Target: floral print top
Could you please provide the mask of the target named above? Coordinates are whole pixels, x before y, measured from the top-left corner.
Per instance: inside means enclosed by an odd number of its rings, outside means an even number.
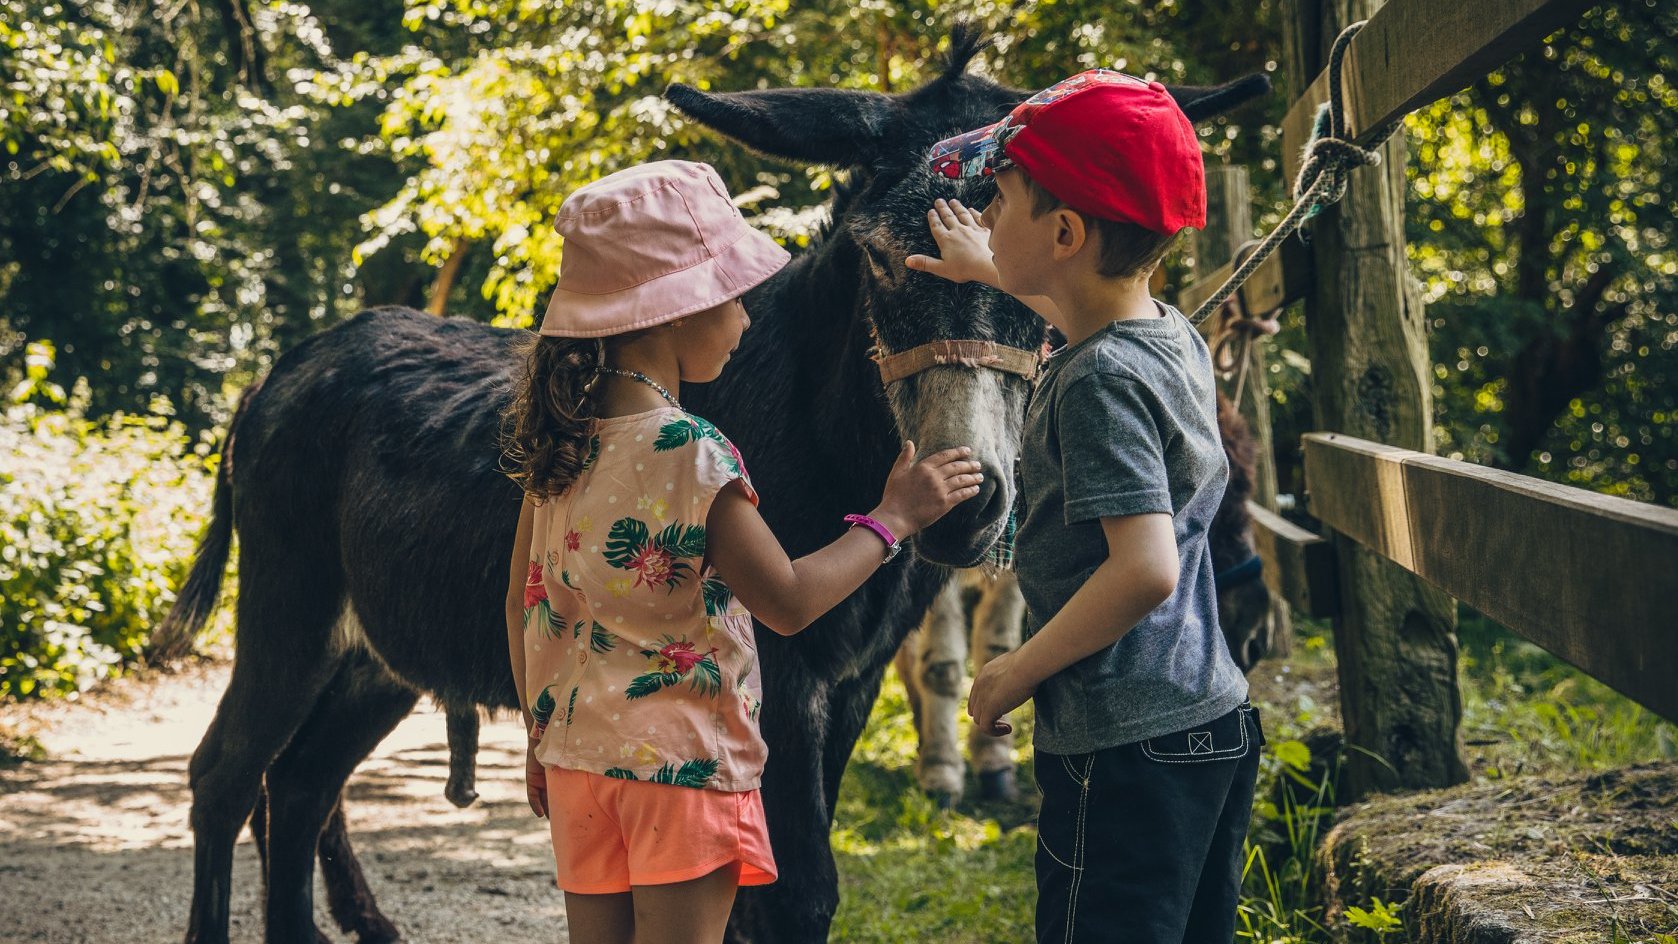
[[[526,690],[535,721],[536,757],[545,764],[621,778],[740,792],[758,787],[767,750],[758,728],[761,694],[752,617],[706,564],[706,516],[721,487],[738,478],[755,505],[758,500],[737,450],[710,422],[671,406],[644,413],[600,419],[579,478],[565,493],[536,507],[525,607]]]

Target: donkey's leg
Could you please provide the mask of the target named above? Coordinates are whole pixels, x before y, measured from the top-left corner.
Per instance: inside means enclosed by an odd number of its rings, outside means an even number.
[[[961,699],[967,648],[967,624],[963,606],[960,577],[949,581],[935,599],[919,631],[920,645],[913,671],[923,702],[917,729],[920,745],[917,765],[917,779],[922,789],[937,800],[941,807],[949,807],[962,796],[965,770],[960,748],[957,719],[962,708]]]
[[[974,613],[971,646],[975,676],[991,659],[1019,648],[1025,606],[1013,571],[1006,571],[981,584],[983,594]],[[987,800],[1016,799],[1018,794],[1014,772],[1014,736],[1010,734],[997,737],[986,734],[975,726],[969,733],[969,753],[979,778],[982,797]]]
[[[764,681],[779,691],[766,694],[766,702],[779,710],[762,714],[763,734],[771,750],[761,786],[772,846],[780,878],[771,885],[740,889],[731,919],[730,940],[766,944],[825,944],[838,900],[838,881],[829,838],[832,815],[825,798],[822,765],[823,732],[827,724],[827,695],[823,682],[790,666],[766,666]]]
[[[400,934],[393,922],[382,914],[351,846],[343,810],[343,798],[341,794],[320,834],[318,855],[330,911],[340,930],[356,935],[360,944],[378,944],[399,940]]]
[[[339,801],[343,785],[357,764],[409,713],[418,697],[416,692],[396,680],[359,649],[347,659],[289,745],[275,760],[268,771],[269,809],[269,884],[267,900],[266,940],[272,944],[291,944],[318,939],[313,906],[313,864],[324,823]]]
[[[226,944],[231,874],[235,840],[255,804],[264,771],[302,721],[334,669],[330,646],[331,629],[338,609],[336,582],[302,566],[303,557],[287,557],[247,534],[240,555],[241,588],[238,601],[235,658],[231,678],[207,731],[188,765],[193,800],[190,819],[195,843],[194,888],[186,939],[189,944]]]
[[[918,626],[907,635],[894,656],[894,665],[903,684],[917,737],[917,754],[919,749],[920,729],[922,713],[922,693],[920,689],[918,676],[915,670],[921,645],[922,634]]]
[[[464,808],[472,804],[478,797],[475,787],[475,762],[479,739],[479,718],[476,705],[446,706],[447,736],[450,759],[450,773],[445,788],[445,796],[456,807]]]

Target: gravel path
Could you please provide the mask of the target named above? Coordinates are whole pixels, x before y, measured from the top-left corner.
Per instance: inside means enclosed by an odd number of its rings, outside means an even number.
[[[38,737],[48,759],[0,770],[0,943],[175,942],[183,937],[191,891],[193,855],[186,767],[226,683],[228,666],[211,662],[173,674],[119,680],[73,704],[9,706],[0,721],[10,732]],[[532,817],[522,795],[522,731],[509,719],[483,723],[479,761],[478,802],[461,811],[442,796],[447,770],[444,715],[425,700],[351,777],[346,808],[352,839],[380,906],[412,943],[505,941],[565,942],[564,896],[551,883],[552,862],[545,823]],[[236,848],[231,906],[233,942],[255,944],[261,940],[260,876],[254,847],[246,830]],[[333,927],[317,873],[316,918],[332,941],[351,941]]]

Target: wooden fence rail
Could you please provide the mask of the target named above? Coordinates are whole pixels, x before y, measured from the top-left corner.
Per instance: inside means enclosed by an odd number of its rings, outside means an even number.
[[[1416,109],[1457,92],[1596,5],[1590,0],[1392,0],[1375,13],[1351,42],[1341,68],[1347,131],[1358,143],[1367,145],[1378,130]],[[1280,253],[1271,256],[1254,274],[1242,298],[1251,313],[1264,314],[1300,299],[1309,280],[1308,262],[1301,253],[1286,258]],[[1291,182],[1297,173],[1318,107],[1328,99],[1329,74],[1324,69],[1291,106],[1283,123],[1282,147],[1284,179]],[[1179,304],[1189,312],[1221,285],[1233,269],[1218,270],[1182,291]]]
[[[1326,525],[1372,549],[1670,720],[1678,718],[1678,510],[1607,496],[1515,474],[1335,434],[1313,433],[1304,438],[1309,511]]]

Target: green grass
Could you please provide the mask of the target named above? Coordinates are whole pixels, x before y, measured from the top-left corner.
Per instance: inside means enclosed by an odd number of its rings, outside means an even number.
[[[1461,648],[1460,680],[1464,706],[1463,734],[1472,771],[1477,778],[1496,779],[1530,773],[1559,773],[1599,770],[1678,757],[1678,729],[1607,686],[1483,616],[1464,608],[1459,629]]]
[[[966,799],[953,810],[938,810],[914,782],[915,735],[902,685],[891,671],[844,778],[833,836],[842,898],[831,937],[849,944],[959,944],[1032,940],[1036,795],[1030,764],[1030,709],[1019,711],[1018,768],[1022,799],[1014,804],[979,804],[971,776]],[[1678,729],[1558,659],[1467,610],[1460,630],[1464,741],[1475,779],[1594,770],[1678,756]],[[1303,733],[1325,721],[1326,708],[1302,696],[1290,705],[1262,705],[1268,743],[1261,769],[1237,922],[1237,941],[1271,944],[1327,944],[1331,939],[1311,892],[1318,878],[1311,855],[1333,805],[1332,785],[1311,780]],[[1385,941],[1402,942],[1402,904],[1371,900],[1347,917]],[[1325,626],[1301,621],[1293,666],[1325,671],[1333,666],[1332,642]],[[1302,787],[1299,800],[1273,801],[1277,779],[1287,777]]]
[[[841,903],[830,938],[850,944],[964,944],[981,941],[1029,941],[1032,937],[1037,794],[1031,774],[1029,709],[1022,710],[1018,772],[1022,799],[1016,803],[980,803],[971,776],[964,801],[952,810],[940,810],[920,791],[913,774],[916,740],[903,688],[894,671],[889,671],[879,700],[851,759],[841,789],[832,842],[841,884]]]

